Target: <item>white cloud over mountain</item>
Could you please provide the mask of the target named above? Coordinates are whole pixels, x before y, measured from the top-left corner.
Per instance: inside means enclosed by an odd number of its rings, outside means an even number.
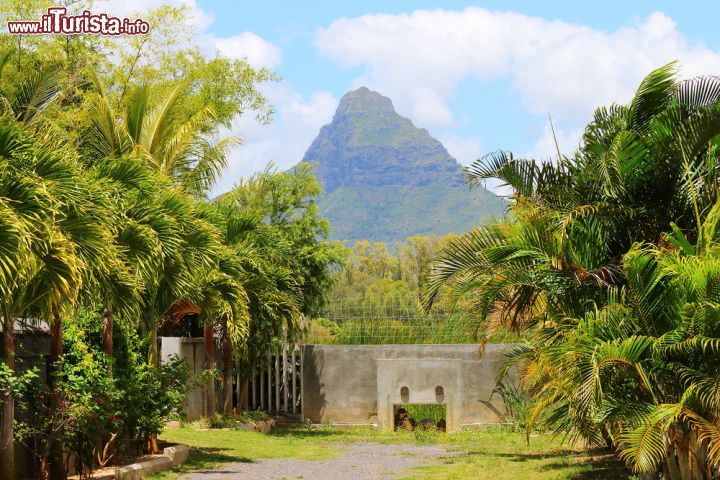
[[[240,179],[265,168],[268,162],[273,162],[275,166],[281,169],[287,169],[302,159],[304,153],[322,126],[330,121],[338,103],[337,99],[327,92],[316,92],[306,99],[286,84],[267,85],[263,90],[268,98],[276,107],[276,115],[271,125],[260,125],[249,115],[238,117],[233,124],[232,133],[241,137],[243,145],[232,152],[228,169],[214,190],[216,194],[229,190]]]
[[[405,14],[369,14],[354,18],[339,18],[315,32],[314,42],[317,52],[342,67],[359,67],[363,70],[351,84],[352,89],[364,85],[390,97],[399,111],[440,139],[457,159],[466,164],[483,154],[483,131],[467,134],[468,119],[450,106],[462,81],[469,79],[492,82],[506,83],[522,109],[534,120],[535,129],[517,153],[547,158],[555,155],[554,139],[545,118],[551,114],[562,151],[571,152],[577,145],[583,128],[597,105],[628,101],[640,80],[652,69],[677,58],[683,77],[720,72],[720,54],[701,42],[685,38],[671,18],[662,13],[654,13],[631,24],[609,31],[578,24],[527,16],[523,14],[470,7],[460,11],[420,10]],[[222,191],[272,160],[282,169],[298,162],[321,126],[330,121],[338,99],[329,93],[318,91],[308,96],[301,95],[288,83],[263,86],[277,111],[271,126],[259,125],[250,115],[236,119],[231,132],[244,139],[244,144],[233,151],[230,167],[215,191]],[[190,21],[197,32],[192,42],[208,55],[219,54],[235,58],[246,58],[253,67],[277,68],[284,61],[281,48],[253,32],[245,31],[222,37],[212,32],[213,15],[199,7],[196,0],[179,0],[190,12]],[[162,5],[164,0],[106,0],[97,2],[95,9],[128,16]],[[527,128],[522,125],[510,125],[506,128]],[[538,128],[538,118],[544,127]]]
[[[370,14],[355,18],[341,18],[316,31],[315,44],[319,52],[343,66],[365,68],[363,75],[356,80],[391,97],[401,112],[442,137],[452,130],[456,120],[448,105],[461,81],[471,77],[481,81],[506,80],[525,108],[532,114],[545,116],[551,114],[556,126],[559,142],[565,150],[577,146],[578,135],[597,105],[627,101],[642,78],[652,69],[675,59],[679,60],[682,75],[686,77],[720,71],[720,54],[701,43],[688,40],[677,30],[674,20],[662,13],[654,13],[635,24],[607,32],[586,26],[508,12],[491,11],[481,8],[470,7],[461,11],[421,10],[406,14]],[[552,136],[548,127],[531,152],[553,150]]]

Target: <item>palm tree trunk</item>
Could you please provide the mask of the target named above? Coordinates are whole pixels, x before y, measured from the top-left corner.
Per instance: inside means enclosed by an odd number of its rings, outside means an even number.
[[[678,464],[677,457],[675,453],[673,448],[671,447],[669,452],[666,458],[665,468],[667,469],[667,474],[668,480],[683,480]]]
[[[240,381],[240,385],[238,387],[238,406],[237,408],[238,412],[243,411],[249,410],[249,379],[246,373],[243,372],[239,377]]]
[[[102,335],[103,347],[104,352],[108,357],[108,359],[112,358],[113,354],[113,333],[114,323],[112,306],[108,303],[106,306],[103,321],[103,337]],[[112,364],[109,368],[112,375]]]
[[[678,460],[679,467],[681,474],[681,478],[684,480],[691,480],[691,469],[689,459],[689,450],[687,447],[686,441],[683,434],[683,436],[680,440],[676,442],[676,449]]]
[[[205,370],[213,370],[216,368],[215,355],[215,348],[214,329],[212,323],[205,323],[204,328],[205,364]],[[206,397],[205,414],[207,418],[214,416],[216,412],[215,378],[211,377],[207,381],[205,389],[206,389]]]
[[[223,390],[224,396],[223,409],[223,413],[227,415],[232,414],[233,402],[232,403],[233,389],[233,363],[232,346],[227,326],[225,326],[223,352]]]
[[[149,346],[148,344],[148,364],[151,369],[155,369],[159,366],[158,359],[158,344],[157,327],[158,323],[154,317],[145,317],[145,324],[147,328]],[[158,453],[157,437],[153,433],[148,440],[148,451],[153,454]]]
[[[60,394],[58,389],[57,382],[62,371],[61,361],[62,351],[62,318],[56,313],[50,327],[51,339],[49,362],[50,364],[50,374],[48,377],[48,384],[50,389],[51,409],[53,411],[58,408]],[[50,451],[50,480],[65,480],[67,476],[64,459],[63,446],[61,442],[57,439],[57,435],[50,435],[51,440]],[[51,412],[51,417],[56,416]]]
[[[158,364],[157,330],[157,326],[154,325],[149,328],[148,335],[148,343],[149,341],[148,350],[148,363],[151,369],[157,368]]]
[[[13,429],[14,411],[14,399],[10,392],[3,392],[2,418],[0,429],[0,478],[11,480],[15,480],[14,443],[14,433]],[[2,343],[1,347],[2,361],[13,371],[15,371],[15,360],[14,323],[11,317],[6,313],[3,320]]]
[[[706,453],[703,447],[703,443],[698,440],[697,430],[691,429],[688,435],[688,446],[691,471],[693,478],[702,479],[706,477],[707,466],[706,459]]]

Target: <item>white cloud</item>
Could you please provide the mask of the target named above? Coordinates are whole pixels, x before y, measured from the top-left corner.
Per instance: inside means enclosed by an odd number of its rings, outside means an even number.
[[[205,11],[198,5],[196,0],[176,0],[172,3],[165,0],[100,0],[94,6],[94,11],[105,12],[121,17],[130,17],[141,16],[146,12],[169,3],[185,7],[187,15],[185,25],[195,31],[195,37],[187,40],[199,47],[204,54],[211,56],[218,54],[231,58],[241,59],[245,58],[252,67],[256,68],[264,67],[274,68],[282,63],[282,52],[280,48],[253,32],[247,31],[227,37],[218,36],[208,31],[215,19],[213,14]]]
[[[265,87],[265,92],[269,99],[277,108],[276,117],[271,125],[260,125],[250,116],[239,117],[233,124],[232,133],[245,140],[245,144],[234,150],[229,161],[229,166],[223,177],[214,190],[216,194],[229,190],[241,177],[246,177],[265,168],[271,160],[279,169],[287,169],[301,160],[305,152],[323,124],[329,123],[339,102],[328,92],[316,92],[307,99],[291,89],[288,85],[279,84]]]
[[[277,112],[270,126],[259,124],[251,113],[237,117],[232,123],[232,128],[225,131],[223,135],[233,135],[239,137],[243,143],[231,152],[228,168],[214,189],[214,195],[226,191],[241,178],[263,169],[272,161],[278,168],[285,169],[299,162],[321,126],[330,121],[338,102],[330,93],[316,92],[306,99],[284,82],[260,86]],[[245,58],[253,68],[265,67],[273,69],[282,64],[282,49],[253,32],[246,31],[227,37],[217,36],[209,30],[214,20],[213,15],[201,9],[195,0],[179,0],[181,4],[186,5],[188,10],[187,26],[191,26],[196,33],[194,37],[188,40],[208,56],[220,55],[232,58]],[[164,0],[102,0],[95,4],[94,10],[107,12],[117,16],[132,16],[139,15],[168,2]]]
[[[217,50],[220,55],[231,58],[245,58],[249,64],[255,68],[264,67],[272,68],[276,67],[282,63],[282,51],[278,47],[252,32],[243,32],[241,34],[229,37],[216,37],[211,35],[207,40]]]
[[[452,134],[444,134],[439,137],[439,139],[451,155],[464,165],[468,165],[483,155],[480,138],[474,137],[469,137]]]
[[[559,128],[556,124],[554,134],[552,128],[548,122],[544,127],[540,136],[530,150],[525,152],[514,152],[517,156],[529,158],[535,158],[539,160],[556,161],[558,147],[562,154],[567,155],[571,154],[578,148],[583,131],[583,127],[571,128]]]
[[[424,86],[420,86],[413,89],[410,93],[412,100],[412,110],[411,115],[413,119],[421,125],[432,126],[447,126],[452,124],[454,119],[453,115],[443,98],[436,92]]]
[[[451,127],[454,120],[447,102],[454,96],[458,83],[467,78],[482,80],[506,79],[525,107],[532,114],[545,116],[551,114],[559,133],[576,135],[598,105],[627,101],[644,75],[653,69],[675,59],[679,59],[684,77],[720,72],[720,54],[703,44],[686,39],[677,29],[674,20],[662,13],[654,13],[635,24],[610,31],[594,29],[583,25],[549,20],[520,14],[470,7],[461,11],[421,10],[406,14],[372,14],[350,19],[338,19],[316,32],[315,44],[320,53],[345,66],[365,67],[365,72],[354,84],[365,83],[391,97],[400,111],[423,125]],[[549,132],[545,132],[536,147],[546,147]],[[572,141],[563,138],[563,143],[576,147],[579,136]]]

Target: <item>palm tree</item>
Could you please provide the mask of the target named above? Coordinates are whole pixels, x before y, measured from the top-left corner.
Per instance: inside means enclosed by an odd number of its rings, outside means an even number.
[[[720,131],[720,80],[711,76],[677,83],[672,63],[653,72],[642,82],[631,104],[598,109],[593,122],[587,127],[579,150],[572,157],[558,156],[557,163],[518,159],[503,151],[480,160],[467,169],[472,183],[497,177],[513,189],[509,217],[486,224],[451,241],[434,264],[422,288],[421,303],[428,309],[443,294],[475,305],[482,330],[488,335],[501,328],[523,332],[526,339],[509,353],[509,364],[520,368],[520,382],[534,402],[528,428],[542,421],[560,432],[614,447],[635,471],[646,475],[664,468],[668,478],[701,478],[697,472],[717,466],[717,391],[711,390],[719,375],[714,358],[717,341],[714,295],[717,259],[713,258],[718,195],[716,158]]]
[[[450,242],[429,273],[421,293],[421,302],[428,309],[444,289],[457,301],[471,291],[483,318],[493,318],[492,328],[521,328],[526,325],[541,323],[550,317],[582,313],[589,302],[601,303],[607,288],[623,286],[622,257],[635,242],[659,242],[673,220],[693,240],[697,234],[696,213],[708,210],[717,198],[716,167],[713,143],[720,132],[720,114],[717,107],[720,96],[720,79],[705,77],[684,82],[676,82],[672,63],[653,72],[644,79],[630,105],[598,109],[594,120],[586,129],[581,147],[572,158],[559,156],[556,163],[513,158],[512,154],[501,152],[480,159],[468,168],[469,181],[475,183],[496,177],[512,189],[511,217],[482,226]]]
[[[291,255],[287,250],[289,243],[272,224],[266,223],[266,216],[237,198],[244,193],[241,185],[216,201],[214,207],[217,217],[216,223],[223,234],[223,241],[232,251],[233,267],[245,293],[247,305],[246,324],[242,331],[228,332],[234,356],[237,360],[240,377],[238,388],[238,409],[246,408],[242,393],[249,378],[249,369],[260,364],[266,353],[276,347],[284,326],[292,333],[296,330],[297,321],[300,315],[301,293],[299,282],[290,267]],[[231,381],[230,372],[226,370],[224,382]],[[231,393],[227,384],[225,406]],[[233,327],[233,323],[227,323],[226,327]],[[235,341],[242,336],[243,342]]]
[[[21,83],[9,85],[5,81],[0,86],[3,160],[6,164],[2,186],[7,228],[3,240],[5,282],[2,290],[3,316],[3,360],[14,370],[14,319],[36,312],[52,326],[51,362],[55,364],[61,352],[61,328],[59,321],[61,310],[73,302],[82,283],[84,260],[99,252],[96,233],[101,234],[102,228],[93,226],[92,212],[97,211],[85,201],[85,187],[90,185],[67,158],[69,150],[41,135],[39,125],[43,118],[41,112],[52,103],[60,90],[56,77],[51,73],[41,71],[30,74]],[[3,475],[14,479],[13,436],[14,400],[8,391],[4,403],[0,462]],[[0,55],[0,78],[10,56],[9,51]]]
[[[709,478],[716,471],[720,457],[720,394],[720,363],[717,358],[720,347],[720,298],[717,291],[720,267],[717,255],[718,236],[715,232],[720,208],[720,204],[709,213],[703,227],[712,234],[705,250],[691,245],[678,230],[664,249],[636,244],[623,258],[623,267],[629,283],[611,294],[611,299],[602,307],[531,336],[528,343],[517,347],[508,357],[516,364],[521,359],[526,363],[521,375],[523,386],[533,395],[529,429],[541,418],[559,432],[574,434],[598,444],[608,442],[636,472],[646,474],[662,471],[671,479]]]
[[[215,355],[215,338],[214,327],[219,324],[223,331],[224,344],[223,379],[225,396],[223,400],[223,413],[230,414],[232,410],[232,384],[233,350],[238,350],[246,338],[248,331],[248,303],[247,294],[242,284],[242,279],[245,275],[233,251],[228,247],[223,247],[216,265],[206,271],[199,283],[200,287],[195,303],[200,311],[200,318],[204,324],[205,352],[205,368],[211,371],[216,368]],[[206,417],[212,417],[216,414],[215,378],[207,379],[206,390]]]
[[[187,196],[202,198],[226,164],[227,151],[234,141],[230,138],[216,142],[212,140],[217,124],[212,110],[205,106],[190,112],[184,98],[189,86],[180,84],[162,99],[152,99],[152,87],[145,85],[137,88],[129,98],[124,116],[116,114],[100,83],[96,81],[98,93],[91,100],[91,122],[84,135],[83,150],[93,163],[129,157],[143,161],[154,178],[154,191],[171,189],[159,198],[148,195],[133,195],[133,201],[142,200],[146,205],[135,204],[128,212],[134,231],[137,223],[147,227],[162,253],[151,268],[144,268],[143,318],[150,340],[150,365],[157,364],[156,330],[160,320],[175,302],[193,295],[200,288],[191,281],[211,264],[219,245],[211,225],[198,216],[199,210]],[[126,177],[124,181],[131,181],[132,190],[146,179],[143,168],[129,171],[143,178]],[[111,328],[112,302],[107,302],[105,322]],[[131,218],[140,210],[140,218]]]
[[[12,211],[7,219],[16,219],[24,238],[18,238],[20,250],[14,251],[22,256],[6,259],[6,272],[10,273],[2,291],[4,360],[12,369],[14,361],[14,348],[13,333],[15,318],[41,318],[51,326],[51,350],[50,363],[55,367],[61,353],[62,338],[61,319],[63,313],[73,306],[88,275],[88,263],[107,265],[113,258],[112,244],[104,228],[102,203],[98,201],[97,191],[87,177],[81,173],[62,147],[45,139],[6,117],[0,121],[0,139],[3,158],[6,163],[1,194]],[[4,422],[12,422],[12,398],[7,398]],[[12,425],[5,424],[6,450],[11,448]],[[12,463],[9,453],[3,463],[8,478],[12,478]],[[7,243],[4,248],[8,253],[13,243]]]
[[[97,95],[91,98],[90,107],[92,115],[86,135],[85,150],[92,159],[118,158],[124,155],[132,155],[145,159],[156,173],[168,178],[183,191],[197,198],[203,198],[214,184],[218,175],[226,168],[229,149],[238,142],[233,136],[216,140],[219,124],[211,107],[204,106],[193,107],[188,100],[190,95],[190,85],[182,82],[165,95],[146,84],[136,88],[128,99],[125,111],[122,115],[115,111],[100,82],[96,79]]]

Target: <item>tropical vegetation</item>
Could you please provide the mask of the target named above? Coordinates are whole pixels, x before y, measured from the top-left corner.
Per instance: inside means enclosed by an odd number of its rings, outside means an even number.
[[[177,417],[190,379],[186,364],[158,359],[158,328],[191,311],[205,329],[207,416],[215,415],[215,338],[221,338],[225,359],[224,412],[232,411],[232,377],[286,335],[296,335],[302,315],[309,315],[322,304],[329,281],[329,267],[343,257],[342,246],[326,242],[329,224],[318,215],[315,200],[321,190],[308,167],[284,173],[271,169],[244,181],[220,198],[211,198],[218,175],[227,167],[230,150],[240,139],[224,135],[234,117],[253,111],[260,122],[268,120],[273,112],[259,85],[276,80],[272,71],[251,68],[246,61],[205,55],[185,43],[187,33],[177,25],[190,25],[184,9],[164,6],[150,12],[155,34],[139,38],[102,39],[89,36],[0,37],[0,307],[2,315],[0,478],[15,478],[14,441],[23,441],[38,458],[43,479],[67,477],[66,451],[73,455],[76,471],[87,472],[126,452],[156,451],[156,437],[167,420]],[[51,341],[46,384],[34,381],[42,373],[16,361],[16,333],[30,329],[49,330]],[[50,3],[39,0],[31,2],[0,2],[3,19],[40,17]],[[32,420],[15,422],[14,411],[31,411]],[[87,9],[85,2],[76,2],[68,8]]]
[[[719,243],[718,149],[720,145],[720,79],[711,76],[678,82],[674,63],[651,72],[642,82],[630,104],[599,108],[584,134],[579,148],[571,157],[558,154],[554,162],[516,158],[508,152],[498,152],[477,161],[467,169],[472,183],[497,178],[512,190],[509,216],[483,225],[451,241],[433,265],[422,292],[423,305],[428,309],[442,292],[473,305],[480,328],[488,335],[505,327],[523,333],[524,340],[509,352],[503,376],[517,379],[531,402],[525,415],[528,432],[542,425],[560,434],[610,448],[644,478],[696,479],[718,477],[720,457],[720,376],[718,354],[720,348]]]

